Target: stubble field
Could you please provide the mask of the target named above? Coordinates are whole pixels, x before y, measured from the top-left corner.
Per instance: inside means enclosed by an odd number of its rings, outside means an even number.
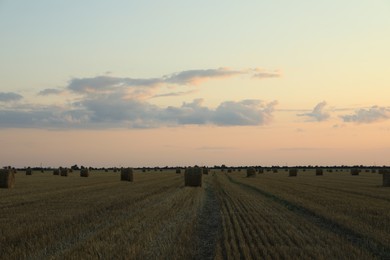
[[[245,171],[222,172],[218,170],[211,170],[208,175],[204,175],[202,188],[184,187],[184,174],[177,174],[171,170],[145,172],[135,171],[133,183],[120,181],[119,173],[92,171],[88,178],[81,178],[77,170],[67,177],[55,176],[50,172],[34,172],[30,177],[19,171],[16,175],[16,183],[14,189],[0,189],[0,259],[224,259],[383,259],[390,258],[390,188],[381,187],[381,174],[361,172],[359,176],[352,176],[348,171],[324,172],[324,176],[315,176],[314,170],[299,171],[297,177],[288,177],[288,173],[281,169],[278,173],[257,174],[256,178],[247,178]]]

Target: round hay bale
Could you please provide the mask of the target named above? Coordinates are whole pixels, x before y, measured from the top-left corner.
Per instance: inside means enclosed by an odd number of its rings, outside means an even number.
[[[384,168],[382,169],[381,169],[383,181],[383,187],[390,187],[390,169],[388,168]]]
[[[121,181],[124,181],[133,182],[133,168],[122,168],[121,171]]]
[[[323,169],[321,168],[316,168],[316,176],[322,176],[323,174]]]
[[[252,167],[248,168],[247,169],[247,177],[256,177],[256,169]]]
[[[60,168],[60,176],[62,176],[67,177],[69,173],[69,169],[67,168]]]
[[[60,169],[54,169],[53,171],[53,175],[60,175]]]
[[[89,169],[87,168],[83,168],[85,169],[81,169],[80,172],[80,177],[89,177]]]
[[[32,175],[32,171],[31,167],[28,167],[26,170],[26,175]]]
[[[298,172],[298,168],[289,168],[289,175],[287,176],[292,177],[296,177]]]
[[[258,174],[263,174],[264,173],[264,169],[260,167],[259,169],[258,167]]]
[[[15,171],[11,169],[0,169],[0,188],[13,188],[15,183]]]
[[[351,175],[355,176],[359,175],[360,169],[358,168],[351,168],[350,173],[351,171]]]
[[[201,187],[202,185],[202,168],[195,166],[197,167],[188,167],[185,171],[184,179],[185,183],[185,186],[196,187]]]

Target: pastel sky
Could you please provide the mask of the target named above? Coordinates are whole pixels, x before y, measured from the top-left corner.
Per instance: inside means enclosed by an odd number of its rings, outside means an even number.
[[[74,164],[99,167],[114,166],[239,165],[390,165],[390,2],[386,0],[367,1],[251,0],[179,1],[77,0],[0,0],[0,166],[69,166]]]

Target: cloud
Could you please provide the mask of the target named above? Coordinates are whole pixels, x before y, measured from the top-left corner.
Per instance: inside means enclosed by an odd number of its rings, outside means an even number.
[[[109,75],[86,78],[74,78],[70,80],[67,89],[73,92],[81,94],[100,93],[109,93],[121,91],[126,92],[129,96],[136,97],[148,97],[153,96],[152,91],[164,85],[172,85],[176,86],[191,85],[197,85],[202,82],[214,79],[231,77],[239,75],[251,75],[255,78],[277,77],[281,76],[275,72],[268,72],[259,68],[251,69],[234,70],[226,68],[219,68],[217,69],[211,69],[187,70],[162,76],[157,78],[137,78],[119,77],[107,76]]]
[[[237,149],[236,147],[222,146],[202,146],[197,148],[199,150],[212,150],[210,151],[219,150],[232,150]]]
[[[283,148],[279,148],[276,150],[283,151],[311,151],[322,150],[325,148],[311,147],[287,147]]]
[[[166,97],[170,97],[175,96],[175,97],[180,96],[191,94],[196,92],[198,90],[192,90],[188,91],[184,91],[172,92],[160,94],[154,95],[152,98]]]
[[[63,93],[65,91],[61,89],[48,88],[50,89],[45,89],[39,92],[38,95],[44,96],[51,95],[58,95]]]
[[[219,68],[217,69],[194,70],[189,70],[176,73],[166,76],[164,76],[164,82],[173,84],[182,85],[196,85],[202,81],[209,79],[216,78],[224,78],[246,73],[245,69],[240,71],[238,70],[233,70],[225,68]]]
[[[263,125],[269,123],[272,118],[272,113],[277,102],[266,103],[259,100],[246,100],[237,102],[231,101],[221,103],[218,107],[213,109],[203,105],[203,99],[196,99],[191,102],[184,102],[181,106],[177,107],[170,106],[162,108],[144,101],[133,99],[125,99],[120,94],[116,93],[111,95],[103,95],[93,96],[83,100],[73,103],[71,108],[64,108],[52,106],[48,107],[25,107],[22,109],[6,110],[0,111],[0,120],[2,123],[0,127],[21,127],[44,128],[104,128],[153,128],[166,126],[195,125],[243,126],[244,125]]]
[[[313,112],[307,113],[297,114],[297,116],[302,116],[309,117],[310,119],[310,121],[318,121],[318,122],[327,120],[330,116],[330,114],[326,111],[325,110],[325,106],[328,104],[324,101],[317,104],[312,111]]]
[[[260,79],[267,78],[273,78],[280,77],[281,75],[279,71],[268,71],[264,69],[258,68],[254,68],[256,69],[252,69],[253,73],[253,77],[256,78]]]
[[[245,100],[240,102],[235,102],[231,101],[225,102],[218,106],[213,116],[213,122],[218,125],[261,125],[265,124],[271,121],[274,108],[278,103],[275,101],[267,104],[259,100]]]
[[[21,100],[24,97],[16,93],[10,92],[0,92],[0,102],[8,102]]]
[[[54,106],[38,107],[30,106],[29,108],[23,107],[23,109],[5,110],[0,110],[0,120],[2,128],[61,128],[80,127],[82,123],[88,121],[88,117],[86,113],[74,110],[64,110],[63,108]]]
[[[354,114],[340,116],[344,122],[368,123],[371,123],[385,120],[390,119],[390,108],[388,107],[384,107],[374,106],[368,109],[361,109],[357,110]]]
[[[79,93],[109,92],[120,89],[123,89],[131,87],[154,87],[162,83],[162,80],[157,78],[141,79],[123,78],[119,77],[103,76],[99,76],[91,78],[75,78],[70,81],[67,87],[70,90]]]
[[[276,102],[267,103],[259,100],[227,101],[216,107],[205,106],[202,99],[196,99],[190,102],[183,102],[181,106],[173,106],[161,107],[149,102],[151,98],[174,96],[180,96],[190,94],[198,90],[171,91],[178,86],[195,85],[202,81],[241,75],[254,76],[263,71],[259,69],[250,69],[234,70],[226,68],[194,70],[186,70],[156,78],[140,78],[116,77],[109,75],[71,79],[64,88],[47,88],[37,94],[43,96],[52,95],[69,94],[61,107],[59,101],[57,106],[40,106],[36,104],[7,104],[7,107],[0,108],[0,127],[6,128],[14,127],[53,128],[84,128],[88,129],[101,128],[150,128],[166,126],[195,125],[211,125],[228,126],[251,125],[262,125],[271,122]],[[22,99],[20,95],[13,93],[0,93],[0,102]],[[167,93],[160,93],[168,88],[171,92]]]

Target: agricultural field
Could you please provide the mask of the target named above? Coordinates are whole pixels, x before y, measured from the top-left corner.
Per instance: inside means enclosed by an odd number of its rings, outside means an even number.
[[[382,186],[382,177],[379,173],[362,172],[357,176],[352,176],[349,171],[325,172],[323,176],[316,176],[314,170],[298,171],[298,177],[288,177],[288,172],[280,169],[277,173],[267,172],[248,178],[245,171],[222,172],[218,170],[210,170],[208,175],[203,175],[203,187],[184,187],[184,173],[178,174],[173,170],[155,171],[134,171],[134,182],[120,181],[120,173],[98,171],[94,170],[87,178],[82,178],[77,170],[65,177],[54,175],[50,172],[33,172],[32,176],[18,171],[14,189],[0,189],[0,259],[218,259],[390,259],[390,188]]]

